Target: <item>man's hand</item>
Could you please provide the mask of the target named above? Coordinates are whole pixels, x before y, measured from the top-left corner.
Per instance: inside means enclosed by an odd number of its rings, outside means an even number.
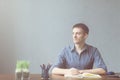
[[[84,73],[84,70],[79,70],[79,72],[80,74]]]
[[[71,75],[79,74],[79,70],[74,68],[72,68],[68,69],[68,71],[64,74],[73,74]]]

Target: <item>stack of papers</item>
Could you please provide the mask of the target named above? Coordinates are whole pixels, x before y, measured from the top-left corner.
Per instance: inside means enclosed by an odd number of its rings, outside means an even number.
[[[97,74],[87,73],[82,73],[84,74],[73,75],[67,74],[63,76],[65,77],[78,78],[103,78],[101,76]]]

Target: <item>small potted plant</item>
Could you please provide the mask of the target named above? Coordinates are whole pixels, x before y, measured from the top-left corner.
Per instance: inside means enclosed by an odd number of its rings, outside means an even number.
[[[29,77],[29,62],[24,60],[19,60],[21,61],[17,61],[16,66],[15,75],[16,73],[15,77],[16,75],[16,80],[21,80],[23,77],[23,80],[27,80]]]

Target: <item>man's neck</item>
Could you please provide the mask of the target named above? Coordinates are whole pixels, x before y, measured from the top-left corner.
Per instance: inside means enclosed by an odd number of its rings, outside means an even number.
[[[80,54],[82,54],[80,53],[84,50],[85,44],[86,43],[81,43],[83,44],[75,44],[76,51]]]
[[[85,44],[86,43],[83,43],[79,44],[75,44],[75,48],[78,50],[82,50],[84,48]]]

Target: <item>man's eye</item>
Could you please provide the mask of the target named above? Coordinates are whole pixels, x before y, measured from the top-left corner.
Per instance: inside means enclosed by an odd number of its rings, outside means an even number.
[[[77,33],[79,35],[82,33]]]

